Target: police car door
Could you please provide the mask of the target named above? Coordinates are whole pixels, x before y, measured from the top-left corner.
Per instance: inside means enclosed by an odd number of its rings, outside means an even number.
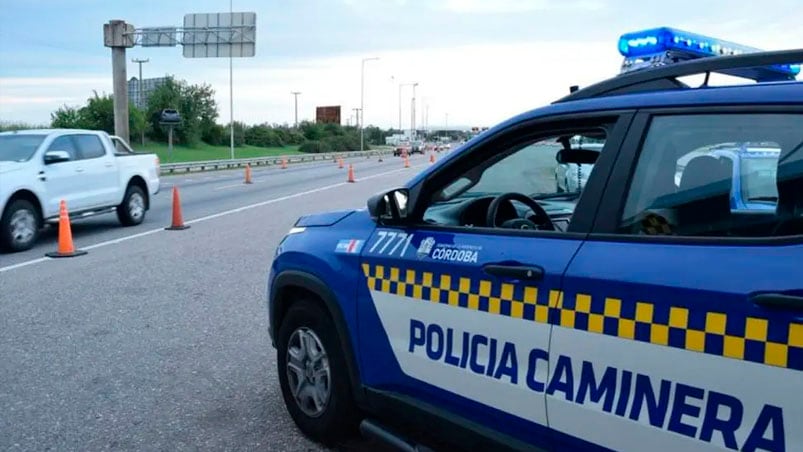
[[[359,288],[360,353],[363,382],[369,387],[399,396],[413,404],[425,401],[455,416],[536,444],[545,444],[547,423],[545,400],[549,350],[550,308],[558,305],[563,272],[583,241],[582,229],[588,224],[606,175],[593,173],[589,182],[593,192],[575,208],[581,193],[557,193],[555,175],[558,138],[590,129],[604,141],[605,132],[620,131],[628,121],[615,116],[553,123],[488,134],[471,148],[434,171],[410,189],[411,198],[418,193],[414,212],[420,212],[419,220],[399,227],[378,227],[363,249],[362,264],[367,287]],[[556,230],[544,231],[523,228],[543,223],[543,218],[517,202],[504,201],[499,204],[496,228],[486,224],[489,208],[497,196],[512,192],[526,195],[541,194],[539,204],[551,216]],[[577,221],[568,226],[573,212]]]
[[[640,130],[624,146],[600,208],[597,225],[567,270],[559,325],[553,328],[550,353],[552,380],[560,382],[561,389],[547,398],[550,425],[570,444],[578,438],[618,450],[666,450],[803,450],[803,294],[801,229],[800,215],[803,199],[803,109],[765,110],[752,105],[746,112],[667,113],[639,114],[632,128]],[[776,150],[777,171],[764,171],[765,165],[742,164],[734,168],[733,160],[717,158],[716,152],[729,149],[737,153],[752,146]],[[770,209],[745,207],[745,203],[731,203],[734,196],[770,204]],[[743,182],[736,194],[734,178]]]

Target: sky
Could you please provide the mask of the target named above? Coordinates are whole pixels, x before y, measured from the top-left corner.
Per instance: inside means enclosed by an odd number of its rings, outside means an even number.
[[[803,42],[803,11],[798,0],[677,0],[671,1],[567,0],[232,0],[233,11],[257,13],[256,56],[233,59],[233,117],[248,124],[294,122],[293,91],[298,91],[298,120],[314,119],[316,106],[341,105],[343,123],[354,122],[352,109],[360,107],[362,58],[379,57],[364,64],[364,124],[394,127],[410,128],[412,87],[401,84],[416,82],[416,126],[488,127],[524,111],[546,104],[568,93],[569,85],[588,85],[617,74],[622,60],[617,50],[617,37],[626,32],[661,26],[670,26],[768,50],[800,47]],[[136,0],[0,0],[0,120],[48,124],[51,112],[63,105],[81,106],[94,91],[111,94],[111,49],[103,47],[103,24],[115,18],[137,27],[182,26],[184,14],[229,12],[229,0]],[[127,78],[138,75],[138,66],[131,59],[150,59],[142,66],[144,78],[172,75],[193,84],[208,83],[215,89],[221,124],[230,121],[229,62],[227,58],[183,58],[181,47],[147,48],[127,48]]]

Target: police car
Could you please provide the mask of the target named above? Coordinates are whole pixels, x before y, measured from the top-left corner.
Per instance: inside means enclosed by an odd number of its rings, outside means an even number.
[[[519,115],[475,137],[400,187],[370,197],[366,210],[328,212],[301,217],[277,249],[268,280],[269,331],[276,347],[281,390],[289,413],[305,435],[329,445],[361,432],[401,449],[490,450],[803,450],[803,83],[796,81],[803,49],[765,52],[668,27],[624,34],[618,44],[625,61],[617,77],[571,92],[553,104]],[[747,198],[771,208],[733,208],[734,159],[773,153],[754,168],[774,186],[746,189]],[[555,164],[594,164],[586,184],[578,191],[557,193],[554,178]],[[746,83],[715,87],[708,84],[711,72],[745,78]],[[575,136],[603,143],[601,151],[582,150],[572,145]],[[680,80],[696,74],[703,84]]]

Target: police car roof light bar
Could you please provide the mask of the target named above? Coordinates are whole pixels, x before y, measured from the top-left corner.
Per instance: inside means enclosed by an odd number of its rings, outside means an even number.
[[[668,27],[662,27],[623,34],[619,39],[618,50],[625,58],[622,67],[622,73],[659,65],[670,64],[680,61],[715,56],[726,56],[760,52],[760,49]],[[760,77],[756,81],[786,80],[795,76],[800,73],[800,67],[796,65],[783,64],[766,67],[762,72],[756,74]],[[755,78],[750,74],[746,74],[747,78]]]
[[[721,56],[714,58],[705,57],[641,70],[628,72],[575,91],[553,102],[553,104],[584,99],[649,91],[672,90],[690,88],[676,78],[686,76],[714,72],[748,78],[758,81],[767,81],[767,67],[777,65],[796,65],[803,62],[803,49],[791,49],[789,50],[743,53],[736,55]],[[781,78],[777,77],[772,80],[795,80],[794,75],[789,74]]]

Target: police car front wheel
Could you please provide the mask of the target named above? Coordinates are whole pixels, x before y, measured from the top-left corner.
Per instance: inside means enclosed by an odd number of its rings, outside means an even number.
[[[334,444],[358,433],[358,416],[351,394],[344,355],[340,348],[336,330],[330,316],[319,304],[309,300],[299,300],[290,307],[279,329],[277,357],[280,384],[285,404],[292,418],[301,431],[310,438],[328,445]]]

